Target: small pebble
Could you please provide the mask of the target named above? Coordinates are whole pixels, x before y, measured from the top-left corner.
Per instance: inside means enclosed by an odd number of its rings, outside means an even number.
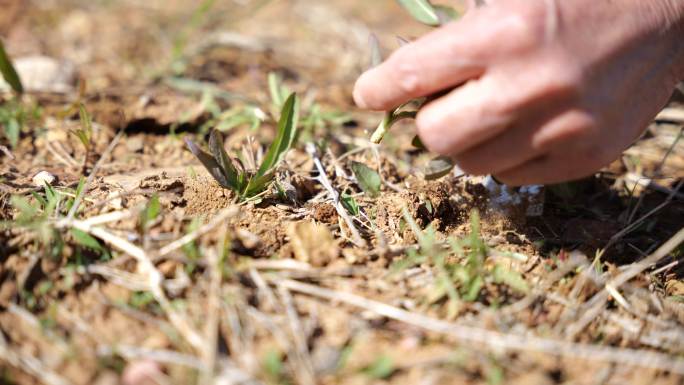
[[[38,187],[44,187],[46,183],[51,185],[56,179],[56,177],[52,174],[46,171],[40,171],[32,178],[33,184]]]

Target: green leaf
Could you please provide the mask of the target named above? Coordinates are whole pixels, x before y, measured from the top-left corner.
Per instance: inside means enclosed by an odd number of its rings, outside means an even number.
[[[225,174],[223,169],[213,157],[199,148],[196,144],[186,137],[185,140],[186,144],[191,152],[194,154],[211,175],[222,187],[230,189],[232,188]]]
[[[340,201],[342,205],[350,214],[354,216],[358,216],[360,212],[360,210],[358,204],[354,198],[354,197],[345,193],[343,193],[340,198]]]
[[[509,269],[498,263],[494,268],[492,273],[495,281],[498,283],[502,283],[521,293],[525,294],[529,292],[529,287],[527,283],[520,273]]]
[[[268,75],[268,81],[269,91],[272,102],[274,106],[281,109],[286,101],[286,96],[290,94],[289,90],[283,85],[280,77],[274,72],[270,72]]]
[[[19,77],[9,57],[6,52],[2,41],[0,41],[0,72],[5,80],[11,87],[16,93],[20,94],[24,92],[23,86]]]
[[[282,353],[276,350],[268,350],[263,359],[263,368],[270,378],[275,379],[279,379],[283,370],[283,360]]]
[[[229,186],[234,190],[241,190],[238,182],[239,178],[239,174],[232,161],[225,150],[222,134],[214,129],[210,134],[209,145],[211,153],[218,164],[221,168]]]
[[[9,141],[12,148],[14,148],[17,146],[20,136],[21,126],[18,120],[14,118],[10,118],[5,125],[5,134]]]
[[[90,115],[85,108],[84,104],[80,103],[79,106],[79,115],[81,123],[81,129],[85,132],[88,143],[91,137],[92,129],[92,119]]]
[[[454,167],[453,159],[445,156],[439,156],[439,157],[432,159],[428,164],[424,170],[425,179],[430,180],[435,180],[443,177],[449,174]]]
[[[149,223],[156,219],[160,212],[161,208],[159,201],[158,195],[154,194],[148,202],[145,207],[140,214],[139,222],[141,231],[145,232],[148,228]]]
[[[422,150],[426,150],[426,148],[422,142],[422,141],[418,135],[416,135],[412,140],[411,145],[417,149]]]
[[[278,124],[276,137],[267,152],[257,172],[256,177],[261,177],[271,172],[282,160],[285,154],[291,147],[296,136],[299,113],[299,101],[295,93],[292,93],[287,99],[283,105],[280,118]]]
[[[81,246],[99,252],[106,253],[107,250],[103,247],[97,239],[93,237],[89,234],[78,229],[72,228],[70,231],[70,233],[76,243]]]
[[[375,360],[375,361],[364,370],[365,373],[372,378],[377,379],[383,379],[387,378],[393,374],[395,370],[394,362],[393,362],[392,358],[386,355],[383,355]]]
[[[378,196],[380,192],[382,182],[379,174],[371,168],[360,162],[352,162],[351,165],[352,172],[353,172],[361,189],[372,198],[374,198]]]
[[[443,25],[453,21],[457,20],[461,17],[460,13],[453,8],[448,6],[440,5],[434,5],[433,8],[434,8],[440,22],[440,25]]]
[[[431,26],[436,26],[440,25],[440,21],[435,8],[431,5],[429,1],[425,0],[397,0],[401,6],[405,8],[409,12],[412,17],[418,21]]]
[[[250,179],[248,184],[243,193],[242,192],[243,197],[252,197],[260,193],[265,190],[268,185],[274,178],[275,174],[271,172],[264,175]]]

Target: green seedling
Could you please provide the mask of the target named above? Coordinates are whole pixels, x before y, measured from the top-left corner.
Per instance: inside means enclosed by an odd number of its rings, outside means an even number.
[[[84,104],[79,104],[79,110],[80,128],[72,130],[69,132],[80,140],[87,152],[90,152],[92,145],[92,119],[90,115],[85,108]]]
[[[292,146],[296,138],[299,109],[299,103],[296,94],[291,94],[283,104],[277,128],[277,136],[267,151],[256,171],[246,169],[240,161],[232,158],[228,155],[224,147],[222,135],[217,130],[211,131],[209,145],[210,153],[206,153],[188,138],[185,139],[189,149],[198,159],[220,185],[237,193],[239,199],[244,200],[256,197],[267,189],[275,178],[275,171],[287,152]]]
[[[398,0],[399,4],[406,9],[411,16],[418,21],[430,26],[440,26],[454,20],[458,19],[459,15],[454,9],[446,6],[434,5],[428,0]],[[370,141],[378,145],[396,122],[406,119],[414,119],[421,107],[436,97],[431,95],[430,97],[417,99],[404,104],[386,112],[383,119],[371,136]],[[424,172],[426,179],[437,179],[449,174],[454,167],[453,161],[447,157],[438,157],[430,161]],[[377,65],[382,59],[377,39],[373,37],[371,39],[371,61],[373,66]],[[424,149],[417,136],[413,143],[419,144],[419,148]],[[411,106],[418,106],[412,110]]]
[[[429,226],[423,231],[405,208],[403,218],[405,223],[416,236],[418,243],[418,249],[409,249],[406,259],[397,263],[394,267],[395,271],[426,263],[434,265],[437,273],[435,287],[429,292],[428,303],[434,303],[445,297],[448,301],[448,316],[452,317],[457,314],[461,301],[472,302],[478,300],[482,290],[487,282],[504,285],[522,294],[529,292],[529,288],[522,275],[500,263],[488,266],[486,262],[489,254],[489,249],[481,235],[480,226],[480,219],[477,210],[472,211],[470,221],[470,234],[463,239],[448,238],[446,246],[437,242],[436,233],[433,227]],[[448,257],[454,255],[464,263],[448,263]]]
[[[27,125],[39,120],[42,112],[40,108],[35,105],[23,103],[17,98],[14,98],[0,104],[0,124],[3,128],[2,134],[7,140],[11,148],[17,147],[21,132]]]
[[[18,212],[13,221],[0,222],[0,229],[6,228],[11,229],[20,228],[30,231],[44,255],[54,258],[59,258],[66,243],[70,243],[84,249],[93,251],[106,260],[110,257],[109,251],[95,238],[85,232],[72,228],[67,231],[63,232],[55,226],[55,223],[65,218],[67,213],[72,207],[76,196],[80,194],[85,185],[85,178],[81,180],[76,190],[59,191],[47,183],[44,187],[43,192],[32,192],[31,197],[13,196],[10,200],[12,207]],[[81,259],[80,250],[76,250],[76,263]]]

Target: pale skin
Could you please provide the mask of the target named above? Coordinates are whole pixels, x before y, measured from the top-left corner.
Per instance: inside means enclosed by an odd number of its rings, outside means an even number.
[[[469,12],[459,21],[444,26],[398,49],[382,64],[363,74],[355,84],[354,97],[358,107],[375,110],[388,110],[412,99],[452,90],[421,109],[416,119],[417,132],[425,146],[433,152],[452,157],[461,169],[470,174],[491,174],[508,185],[557,183],[589,176],[614,160],[637,139],[668,100],[679,81],[684,80],[684,0],[499,0]]]

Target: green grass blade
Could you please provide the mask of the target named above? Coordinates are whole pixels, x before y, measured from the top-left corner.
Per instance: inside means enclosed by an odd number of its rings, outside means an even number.
[[[6,81],[16,93],[20,94],[24,92],[23,86],[19,77],[9,57],[6,52],[2,41],[0,41],[0,72],[3,76]]]
[[[401,6],[405,8],[411,15],[415,19],[425,24],[432,26],[436,26],[440,25],[440,21],[436,11],[433,7],[428,0],[397,0]]]
[[[232,188],[239,191],[239,174],[225,150],[222,134],[214,129],[210,134],[209,147],[214,158],[222,169],[228,184],[233,186]]]
[[[252,197],[264,191],[268,185],[274,178],[275,174],[271,172],[264,175],[256,176],[249,180],[249,182],[243,193],[243,197],[248,198]]]
[[[270,96],[273,104],[279,108],[283,107],[284,101],[284,96],[282,90],[281,82],[279,76],[273,72],[268,73],[268,83]]]
[[[285,154],[291,147],[296,137],[299,114],[299,100],[294,92],[288,97],[283,106],[277,129],[277,134],[275,139],[269,148],[254,178],[258,178],[271,172],[282,160]]]

